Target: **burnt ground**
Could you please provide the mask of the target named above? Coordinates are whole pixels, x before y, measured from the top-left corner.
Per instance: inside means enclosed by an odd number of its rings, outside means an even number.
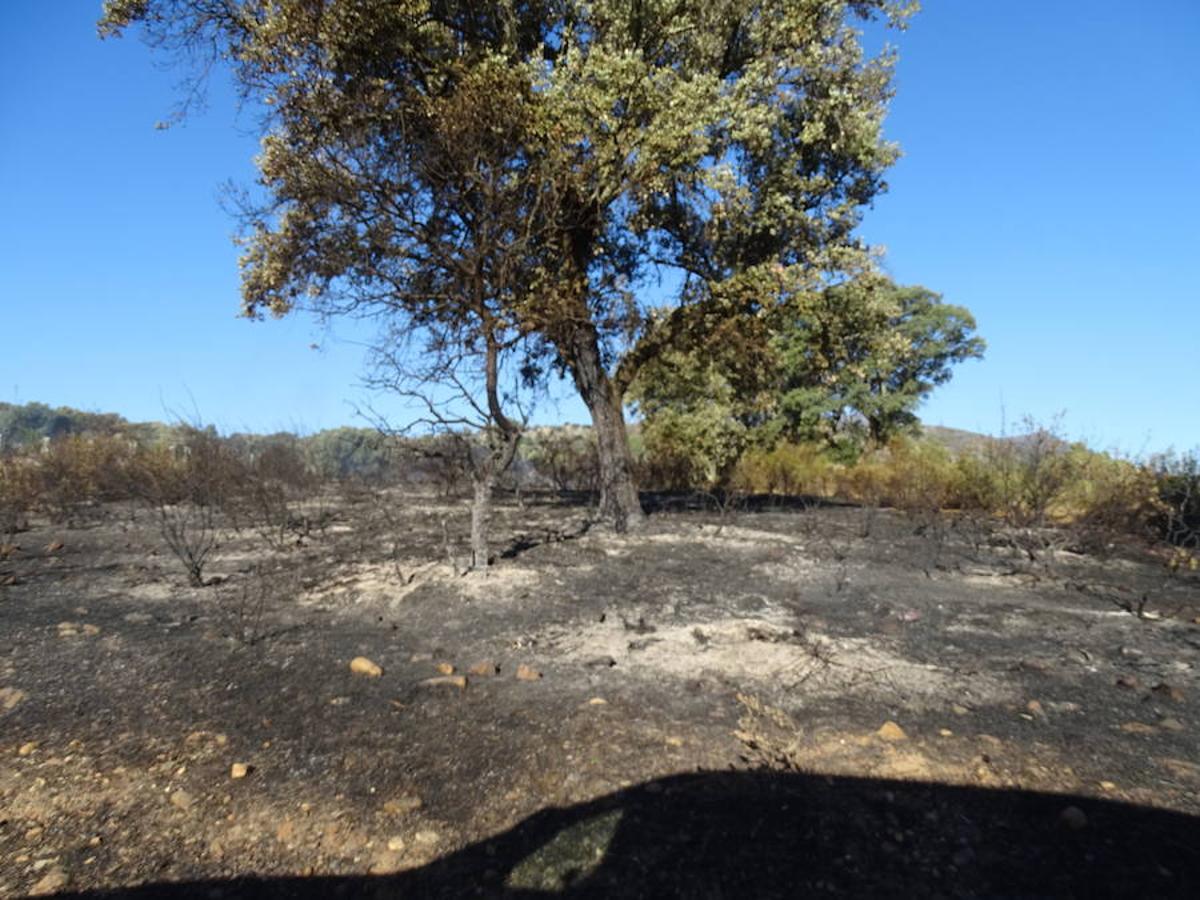
[[[225,534],[205,588],[191,588],[146,514],[115,507],[77,528],[40,523],[1,554],[0,635],[0,898],[60,892],[119,897],[357,896],[916,896],[1200,896],[1200,578],[1168,574],[1161,558],[1130,544],[1087,553],[1059,535],[842,507],[763,508],[726,517],[661,503],[644,533],[621,538],[586,527],[587,508],[551,501],[499,509],[497,566],[487,575],[453,573],[442,536],[465,532],[465,505],[424,496],[393,495],[384,519],[365,497],[340,498],[327,533],[272,551],[253,530]],[[383,668],[379,678],[352,673],[349,661],[361,655]]]

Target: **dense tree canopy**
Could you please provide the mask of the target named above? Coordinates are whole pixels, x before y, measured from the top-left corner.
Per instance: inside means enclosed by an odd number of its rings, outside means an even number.
[[[778,413],[785,435],[798,439],[828,439],[861,424],[870,440],[878,445],[897,432],[916,424],[915,409],[932,389],[950,379],[952,364],[983,355],[984,341],[973,335],[976,323],[967,309],[942,302],[940,296],[920,286],[901,287],[879,278],[836,285],[784,310],[773,343],[779,362]]]
[[[870,269],[870,253],[852,236],[862,208],[880,189],[897,150],[881,137],[893,55],[865,59],[856,24],[878,19],[900,25],[915,4],[891,0],[229,0],[106,0],[100,27],[108,35],[138,23],[151,43],[205,64],[227,61],[243,90],[266,109],[260,169],[266,202],[250,213],[243,267],[244,308],[281,314],[300,306],[328,312],[383,312],[419,327],[464,321],[485,306],[502,330],[537,338],[547,358],[569,373],[592,414],[599,446],[604,511],[621,528],[640,519],[622,411],[625,391],[645,361],[703,336],[731,316],[750,317],[841,275]],[[644,287],[667,271],[677,274],[678,294],[652,304]]]
[[[917,426],[916,409],[929,392],[950,378],[952,365],[982,355],[985,343],[974,334],[975,320],[965,308],[943,303],[940,296],[920,286],[903,287],[874,275],[793,297],[758,320],[758,330],[728,329],[690,350],[667,352],[644,367],[631,392],[644,418],[647,447],[678,459],[677,448],[688,446],[691,472],[680,475],[702,483],[718,481],[749,443],[770,444],[780,439],[819,443],[853,452],[867,443],[882,445],[892,436]]]

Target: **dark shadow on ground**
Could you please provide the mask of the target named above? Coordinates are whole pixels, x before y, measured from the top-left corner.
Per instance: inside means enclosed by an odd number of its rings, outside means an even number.
[[[749,513],[772,512],[803,512],[823,508],[857,506],[850,502],[810,495],[788,494],[729,494],[719,491],[712,492],[696,491],[646,491],[639,494],[643,508],[648,514],[694,512],[745,512]]]
[[[419,869],[388,876],[247,879],[147,885],[131,889],[75,895],[130,900],[210,898],[426,897],[735,898],[834,896],[867,897],[1200,897],[1200,818],[1103,800],[1022,792],[799,774],[727,772],[677,776],[651,782],[573,807],[540,811],[509,831],[460,850]]]

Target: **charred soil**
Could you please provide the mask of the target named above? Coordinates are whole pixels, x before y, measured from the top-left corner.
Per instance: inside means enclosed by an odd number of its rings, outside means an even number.
[[[41,524],[16,536],[0,563],[0,898],[71,891],[134,896],[539,896],[791,896],[809,891],[866,895],[1019,896],[1198,895],[1200,879],[1200,580],[1132,544],[1084,552],[1053,532],[1013,531],[986,522],[807,504],[720,516],[701,510],[657,511],[640,533],[617,537],[587,526],[588,508],[550,498],[498,507],[496,564],[486,573],[456,574],[452,536],[467,534],[466,503],[395,493],[385,525],[362,496],[327,499],[333,523],[284,549],[270,549],[250,530],[224,530],[202,587],[192,587],[146,515],[113,506],[77,528]]]

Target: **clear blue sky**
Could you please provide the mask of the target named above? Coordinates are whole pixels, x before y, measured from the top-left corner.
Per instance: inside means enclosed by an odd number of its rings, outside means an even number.
[[[997,432],[1003,407],[1010,423],[1026,413],[1045,419],[1064,409],[1069,433],[1130,452],[1200,445],[1200,290],[1194,271],[1200,252],[1200,90],[1200,4],[1194,0],[993,3],[930,0],[907,32],[894,37],[902,52],[888,134],[906,151],[864,227],[865,237],[888,248],[887,265],[899,282],[924,284],[974,312],[990,348],[985,362],[965,364],[921,411],[927,422]],[[137,39],[99,42],[93,28],[100,0],[6,0],[0,82],[0,399],[47,402],[147,419],[194,408],[225,429],[317,428],[356,422],[351,405],[363,355],[348,327],[331,337],[303,318],[255,323],[239,319],[234,225],[219,206],[219,188],[224,181],[251,182],[256,139],[219,82],[207,111],[166,132],[153,128],[173,108],[176,80]],[[542,416],[584,420],[582,406],[567,400]]]

